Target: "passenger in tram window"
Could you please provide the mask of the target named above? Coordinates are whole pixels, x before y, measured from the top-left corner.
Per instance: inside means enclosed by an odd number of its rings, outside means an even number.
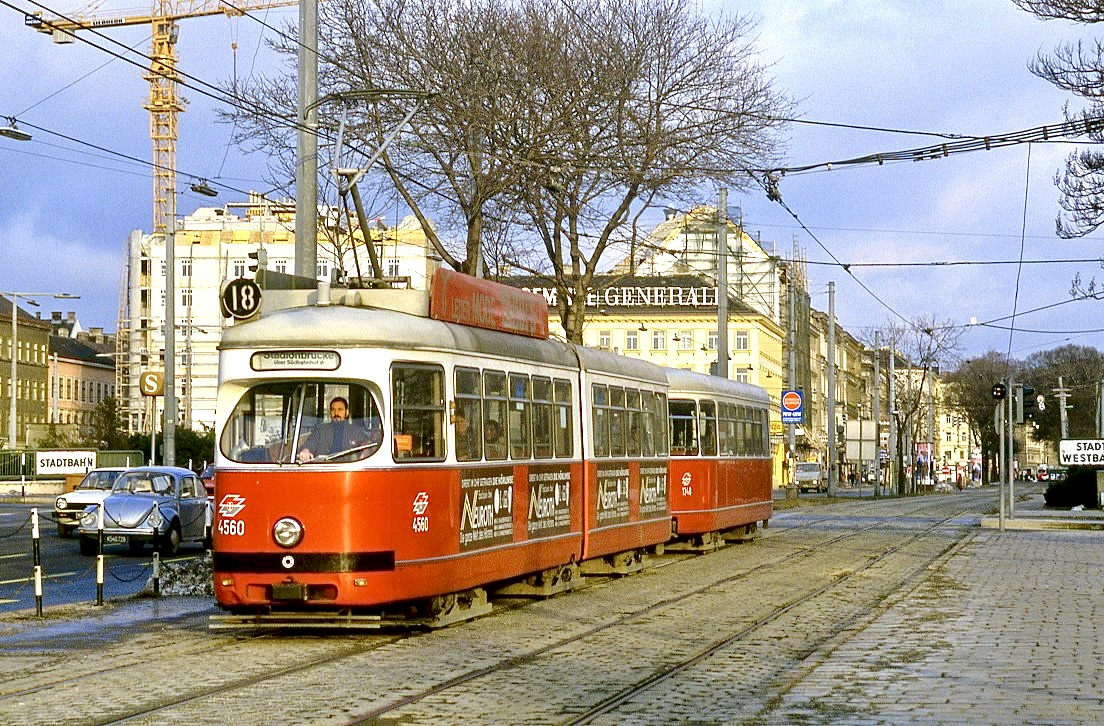
[[[320,425],[312,432],[299,452],[299,461],[307,462],[319,457],[326,457],[365,445],[373,443],[372,434],[349,421],[348,401],[343,397],[338,396],[331,400],[329,407],[331,420]],[[381,430],[377,427],[375,431],[375,443],[378,443]]]
[[[484,440],[488,459],[504,459],[506,455],[506,443],[503,439],[501,425],[495,419],[489,419],[485,422],[484,433]]]
[[[703,455],[708,456],[716,456],[717,450],[715,432],[715,428],[712,420],[707,419],[704,425],[701,442],[701,450]]]
[[[634,425],[629,429],[628,455],[633,456],[641,456],[641,440],[639,427]]]
[[[473,459],[472,452],[473,445],[470,427],[466,414],[462,409],[457,409],[454,415],[455,437],[455,443],[456,459],[464,461]]]

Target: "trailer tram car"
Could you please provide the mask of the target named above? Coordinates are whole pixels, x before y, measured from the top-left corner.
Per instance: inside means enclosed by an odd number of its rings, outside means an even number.
[[[624,574],[639,569],[647,552],[661,549],[675,534],[707,537],[710,531],[752,526],[770,517],[770,466],[758,453],[740,458],[716,453],[709,425],[755,438],[765,425],[766,397],[758,389],[547,339],[547,306],[539,296],[443,270],[436,273],[430,291],[348,291],[340,302],[282,308],[226,330],[221,343],[214,562],[215,600],[228,614],[212,617],[211,627],[312,624],[371,627],[394,620],[437,627],[489,612],[488,592],[543,596],[569,589],[585,574]],[[354,434],[328,454],[310,451],[335,399],[344,399]],[[672,458],[669,433],[690,434],[707,442]],[[678,390],[680,403],[670,410],[696,413],[692,421],[669,418],[668,390]],[[671,496],[670,477],[689,478],[678,497]],[[740,439],[722,435],[722,452]],[[762,424],[751,423],[751,410],[762,413]]]
[[[668,369],[670,426],[672,439],[669,479],[671,483],[670,502],[674,533],[677,537],[675,548],[708,551],[724,545],[728,541],[743,541],[754,536],[761,521],[766,526],[772,513],[772,465],[769,442],[769,397],[763,389],[749,384],[681,370]]]

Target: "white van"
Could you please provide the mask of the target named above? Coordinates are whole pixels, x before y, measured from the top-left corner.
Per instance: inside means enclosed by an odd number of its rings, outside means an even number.
[[[800,491],[808,491],[827,492],[827,483],[824,470],[822,466],[819,462],[796,462],[794,481]]]

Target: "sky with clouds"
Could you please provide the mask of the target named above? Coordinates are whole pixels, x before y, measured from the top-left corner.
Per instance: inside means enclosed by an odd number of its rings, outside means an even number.
[[[954,265],[946,263],[981,260],[1011,262],[1025,260],[1100,259],[1102,232],[1080,240],[1062,240],[1053,233],[1058,199],[1053,179],[1074,144],[1064,142],[1013,146],[919,162],[903,162],[786,174],[778,185],[787,209],[767,199],[762,190],[730,191],[730,205],[740,208],[746,230],[786,256],[795,241],[808,260],[814,307],[827,310],[827,282],[836,282],[836,312],[843,326],[861,338],[897,317],[927,316],[965,326],[962,342],[965,357],[993,350],[1019,357],[1068,343],[1104,348],[1104,331],[1098,301],[1068,302],[1073,275],[1104,277],[1097,262],[1036,265]],[[817,123],[791,125],[786,165],[795,167],[937,144],[932,135],[992,136],[1064,122],[1063,106],[1079,102],[1029,73],[1028,62],[1064,42],[1094,39],[1092,27],[1036,19],[1006,0],[915,2],[911,0],[702,0],[705,12],[736,12],[757,18],[757,47],[779,90],[795,100],[800,118]],[[151,229],[151,178],[139,161],[151,158],[144,70],[81,42],[61,46],[25,26],[23,14],[44,7],[23,1],[2,0],[0,18],[0,117],[15,116],[35,140],[24,144],[0,137],[0,290],[66,292],[82,295],[78,301],[43,301],[41,310],[76,310],[83,325],[115,329],[123,246],[132,229]],[[216,120],[215,101],[191,89],[181,89],[189,104],[178,125],[179,214],[213,202],[187,190],[192,179],[220,180],[234,189],[268,191],[263,159],[230,146],[230,129]],[[261,40],[274,32],[251,19],[217,16],[180,20],[179,68],[211,84],[277,69]],[[119,52],[126,46],[148,53],[149,29],[141,26],[106,30],[92,41]],[[296,19],[294,7],[259,13],[272,26]],[[131,163],[64,137],[132,156]],[[48,9],[69,14],[75,7],[68,1]],[[224,192],[216,203],[239,200]],[[905,266],[900,263],[944,263],[937,266]],[[103,8],[131,6],[108,0]],[[851,264],[849,273],[833,263]]]

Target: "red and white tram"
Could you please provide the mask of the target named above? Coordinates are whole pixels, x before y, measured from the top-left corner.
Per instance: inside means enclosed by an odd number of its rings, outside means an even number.
[[[766,395],[760,389],[548,339],[546,305],[538,296],[440,270],[431,292],[383,291],[385,308],[365,292],[348,292],[339,303],[284,308],[226,330],[221,343],[214,563],[215,599],[232,616],[213,619],[212,626],[314,617],[373,618],[396,607],[421,614],[428,624],[441,625],[488,611],[486,589],[542,595],[569,588],[578,574],[633,571],[644,554],[680,536],[751,527],[770,518],[771,469],[766,448]],[[347,410],[348,420],[327,422],[335,408]],[[672,431],[681,447],[672,457]]]

